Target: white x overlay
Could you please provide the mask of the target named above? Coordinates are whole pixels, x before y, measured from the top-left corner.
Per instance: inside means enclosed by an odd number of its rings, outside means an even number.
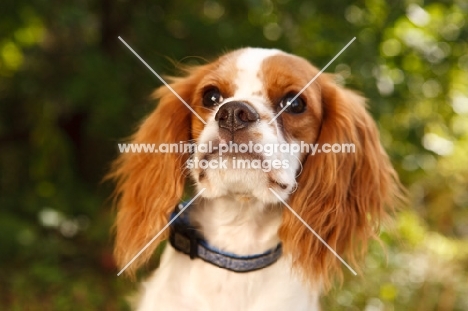
[[[155,241],[172,223],[190,206],[206,189],[207,188],[202,188],[198,194],[189,201],[166,225],[137,253],[117,275],[118,276],[120,276],[137,258]]]
[[[203,192],[207,188],[202,188],[200,192],[187,203],[156,235],[137,253],[117,275],[120,276],[143,252],[167,229]],[[294,96],[276,116],[270,120],[268,124],[270,124],[283,112],[290,106],[292,102],[296,99],[328,68],[330,64],[344,52],[352,43],[357,37],[353,37],[337,54],[327,65],[304,86],[296,96]],[[174,89],[141,58],[119,35],[118,39],[162,82],[178,99],[206,125],[207,123],[186,103],[184,99],[177,94]],[[326,243],[319,235],[271,188],[269,189],[295,216],[340,260],[354,275],[358,274],[337,254],[335,250]]]
[[[334,249],[327,244],[320,236],[316,231],[311,228],[297,213],[271,188],[268,189],[288,208],[305,226],[323,243],[340,261],[355,275],[357,275],[357,273],[339,256]]]
[[[357,37],[353,37],[344,48],[341,49],[336,55],[327,65],[323,67],[321,71],[314,76],[291,100],[288,100],[286,104],[282,110],[278,112],[278,114],[269,121],[268,124],[270,124],[284,112],[291,104],[295,100],[322,74],[334,60],[340,56],[344,50],[346,50],[356,38]]]

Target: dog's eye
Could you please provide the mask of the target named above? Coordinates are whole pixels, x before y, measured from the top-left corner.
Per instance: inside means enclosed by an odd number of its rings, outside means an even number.
[[[304,101],[300,96],[296,98],[294,97],[297,97],[293,94],[289,94],[284,97],[280,103],[280,109],[282,109],[289,103],[290,103],[288,107],[285,110],[285,112],[296,114],[302,113],[305,111],[306,105]]]
[[[223,101],[223,98],[218,88],[213,87],[205,91],[203,95],[203,105],[206,107],[212,107],[217,105]]]

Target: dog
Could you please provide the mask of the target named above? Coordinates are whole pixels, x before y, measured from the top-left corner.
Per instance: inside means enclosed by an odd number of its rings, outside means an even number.
[[[158,106],[142,123],[131,139],[131,143],[155,145],[192,143],[197,147],[204,145],[212,148],[199,148],[174,152],[123,152],[113,164],[110,176],[116,181],[117,207],[114,256],[119,267],[124,267],[146,246],[144,250],[124,272],[130,276],[151,257],[160,242],[167,240],[158,268],[144,283],[134,309],[141,311],[221,310],[230,311],[320,310],[319,296],[330,288],[333,279],[342,276],[342,264],[335,255],[342,255],[353,267],[364,254],[368,241],[377,237],[376,231],[381,220],[388,218],[402,195],[399,179],[386,153],[380,143],[377,127],[366,108],[366,100],[358,94],[337,84],[330,74],[319,75],[313,83],[308,84],[320,71],[303,58],[274,49],[243,48],[223,55],[214,61],[184,70],[182,77],[171,78],[169,84],[156,90],[154,96],[159,102]],[[195,199],[182,202],[186,182],[193,184]],[[343,146],[351,146],[349,153],[339,149]],[[302,149],[306,146],[316,147],[315,151]]]

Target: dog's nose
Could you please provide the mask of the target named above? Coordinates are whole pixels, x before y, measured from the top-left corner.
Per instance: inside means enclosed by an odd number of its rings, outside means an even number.
[[[259,120],[259,116],[255,109],[249,105],[243,102],[238,101],[234,101],[222,105],[218,111],[215,116],[215,120],[217,121],[220,128],[224,128],[230,131],[230,132],[234,132],[240,129],[245,128],[249,126],[253,123]]]

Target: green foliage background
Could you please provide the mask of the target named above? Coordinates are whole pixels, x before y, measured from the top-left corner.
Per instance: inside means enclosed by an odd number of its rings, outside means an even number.
[[[319,1],[280,0],[202,1],[176,0],[172,1],[112,0],[48,1],[2,0],[0,15],[0,310],[128,310],[124,298],[137,287],[133,282],[117,277],[111,254],[110,228],[113,215],[108,198],[112,185],[99,183],[117,152],[116,143],[131,134],[140,119],[155,107],[148,94],[161,83],[116,38],[121,35],[160,74],[177,74],[176,63],[197,64],[228,50],[246,46],[278,48],[303,56],[322,68],[353,36],[358,38],[326,71],[336,73],[340,82],[363,93],[369,99],[369,107],[380,128],[382,141],[411,196],[409,207],[397,215],[394,229],[384,228],[382,234],[385,251],[376,243],[372,245],[360,276],[347,275],[344,286],[323,297],[323,310],[468,310],[468,26],[466,1],[368,0],[349,2],[335,0]]]

